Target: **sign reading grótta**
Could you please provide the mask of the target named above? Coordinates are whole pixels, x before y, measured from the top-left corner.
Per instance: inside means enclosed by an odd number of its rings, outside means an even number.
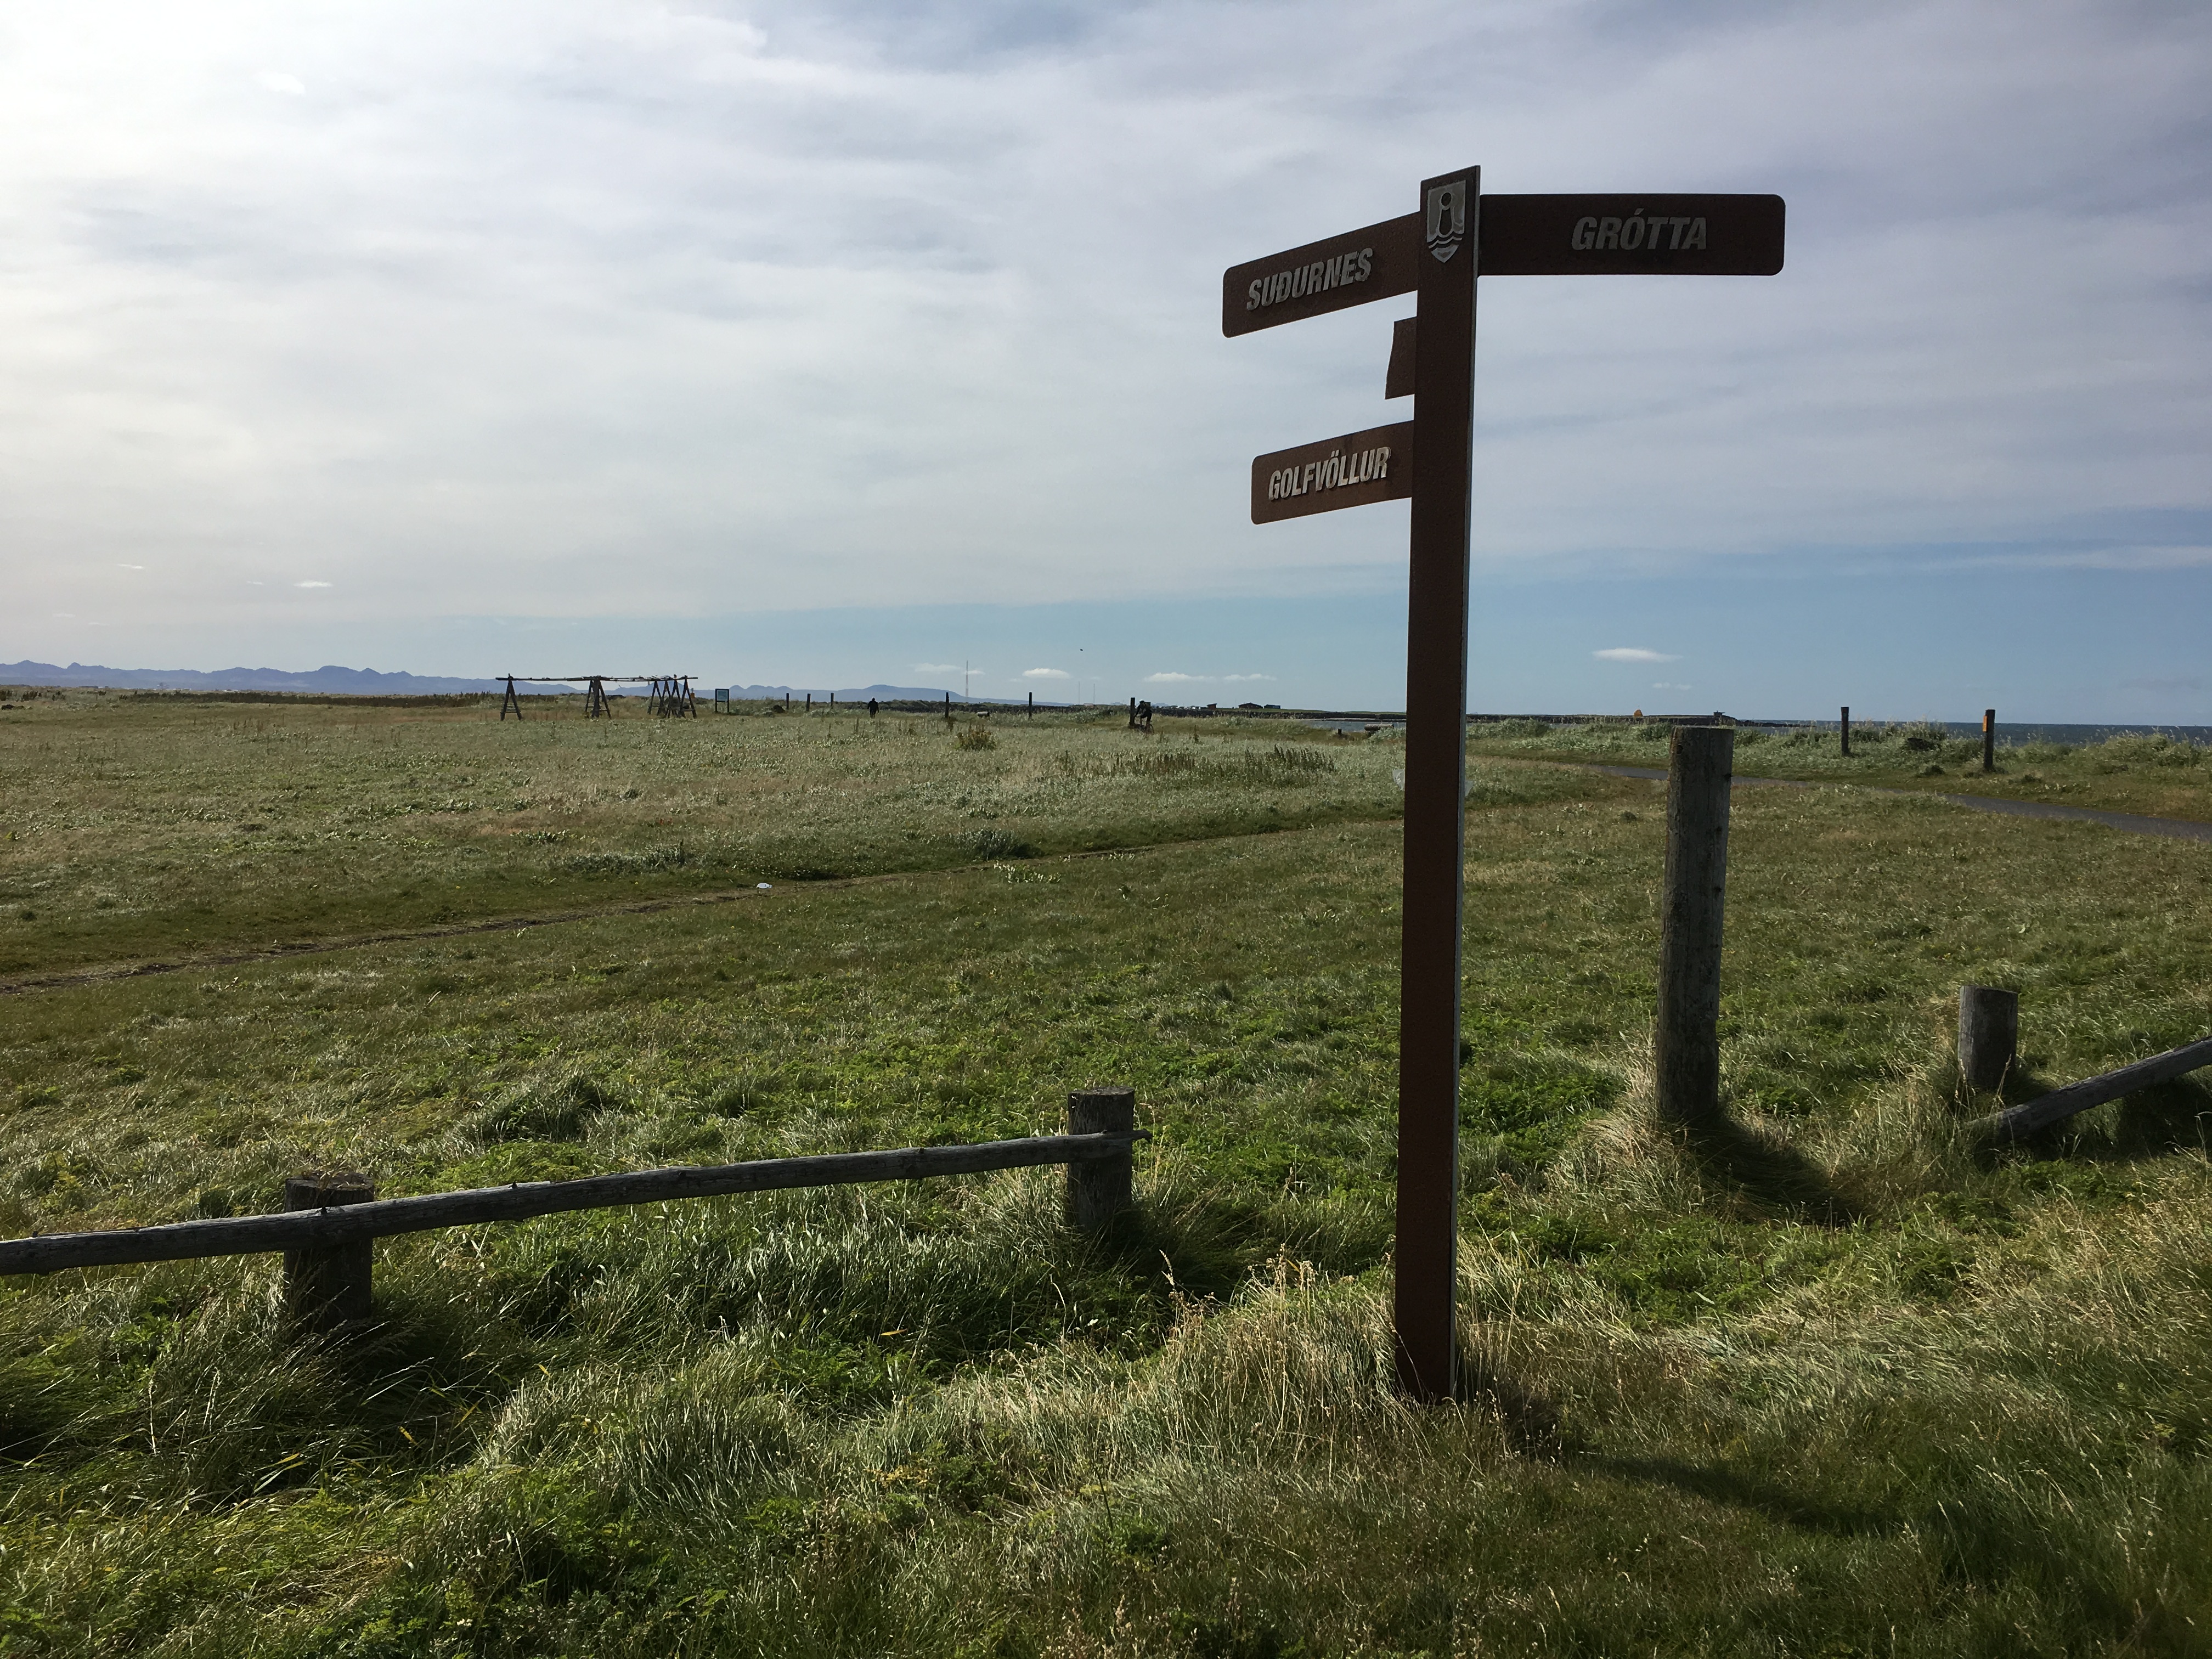
[[[1773,275],[1784,264],[1784,204],[1779,196],[1665,194],[1502,195],[1482,196],[1480,206],[1480,274],[1484,276],[1599,274]]]

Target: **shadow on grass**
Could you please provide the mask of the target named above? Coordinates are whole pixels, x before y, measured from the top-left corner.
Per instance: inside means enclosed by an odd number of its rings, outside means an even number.
[[[2191,1151],[2212,1152],[2212,1068],[2145,1087],[2013,1139],[1983,1134],[1975,1150],[1984,1165],[1992,1164],[2008,1150],[2037,1161],[2061,1159],[2103,1164],[2132,1164]],[[2015,1067],[1999,1091],[1954,1091],[1961,1110],[1978,1117],[2031,1102],[2062,1086],[2036,1070]]]
[[[2117,1105],[2109,1133],[2109,1157],[2130,1160],[2165,1156],[2182,1150],[2212,1151],[2212,1085],[2205,1080],[2212,1073],[2203,1073],[2158,1085],[2124,1097]]]
[[[1723,1115],[1710,1121],[1680,1127],[1671,1132],[1683,1152],[1705,1179],[1734,1189],[1765,1206],[1807,1223],[1844,1227],[1861,1218],[1864,1209],[1812,1161],[1775,1136]]]
[[[1868,1536],[1894,1533],[1906,1524],[1906,1518],[1861,1505],[1832,1504],[1807,1498],[1771,1480],[1726,1467],[1696,1464],[1674,1458],[1593,1455],[1576,1458],[1577,1466],[1626,1481],[1662,1486],[1712,1503],[1754,1512],[1790,1527],[1838,1536]]]
[[[1565,1425],[1562,1411],[1550,1398],[1504,1375],[1462,1347],[1459,1357],[1457,1400],[1462,1404],[1488,1408],[1495,1413],[1509,1449],[1519,1455],[1545,1462],[1558,1462],[1579,1451],[1579,1444]]]

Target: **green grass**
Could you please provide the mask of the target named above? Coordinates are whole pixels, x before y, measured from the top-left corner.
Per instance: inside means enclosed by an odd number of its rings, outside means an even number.
[[[2212,749],[2157,734],[2118,736],[2088,745],[1998,743],[1994,773],[1983,773],[1980,738],[1960,738],[1931,722],[1854,724],[1851,757],[1842,757],[1838,732],[1819,728],[1740,728],[1736,734],[1735,765],[1738,775],[1940,793],[1966,793],[2203,821],[2212,820]],[[1525,719],[1480,725],[1471,728],[1471,751],[1477,755],[1664,768],[1670,726],[1621,720],[1556,726]]]
[[[2022,991],[2024,1094],[2212,1030],[2212,848],[1838,789],[1740,796],[1733,835],[1723,1067],[1739,1133],[1685,1146],[1646,1127],[1660,787],[1510,758],[1483,762],[1469,823],[1462,1256],[1469,1401],[1415,1411],[1387,1382],[1398,845],[1393,746],[1258,727],[1154,737],[1044,720],[962,750],[939,725],[857,734],[797,718],[561,728],[528,752],[479,714],[349,720],[319,708],[182,708],[135,753],[137,797],[76,775],[127,713],[86,701],[0,733],[13,799],[65,801],[0,867],[54,909],[10,934],[35,969],[251,947],[282,899],[298,939],[426,926],[397,887],[453,871],[446,927],[555,902],[750,897],[54,986],[0,997],[0,1233],[267,1209],[289,1172],[360,1166],[392,1194],[664,1164],[1017,1134],[1054,1127],[1071,1087],[1133,1083],[1146,1127],[1138,1210],[1096,1242],[1061,1229],[1053,1170],[597,1212],[383,1243],[374,1336],[323,1351],[286,1341],[266,1257],[20,1278],[0,1290],[0,1653],[1257,1655],[2201,1652],[2212,1610],[2212,1191],[2200,1083],[2148,1091],[2002,1158],[1973,1147],[1946,1036],[1951,990],[1969,978]],[[581,805],[498,809],[620,856],[675,832],[724,860],[544,887],[549,845],[457,823],[312,876],[317,825],[521,752]],[[245,866],[179,812],[197,790],[295,826],[302,862]],[[67,908],[99,881],[139,896],[131,926]],[[769,845],[839,877],[750,885]],[[977,855],[970,829],[1000,829],[1028,847]]]
[[[770,882],[856,876],[1386,817],[1397,811],[1393,749],[1268,721],[1170,722],[1148,741],[1130,738],[1119,719],[999,717],[989,748],[964,747],[926,717],[750,715],[682,720],[552,719],[499,722],[490,709],[173,702],[73,693],[0,715],[0,978],[46,974],[117,962],[244,951],[300,942],[705,894]],[[1577,793],[1524,769],[1496,769],[1481,787],[1515,799]]]

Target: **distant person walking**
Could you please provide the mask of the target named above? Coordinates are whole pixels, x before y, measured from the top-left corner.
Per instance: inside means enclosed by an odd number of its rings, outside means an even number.
[[[867,705],[868,714],[872,719],[876,717],[878,710],[878,703],[877,699],[872,696],[869,700]]]

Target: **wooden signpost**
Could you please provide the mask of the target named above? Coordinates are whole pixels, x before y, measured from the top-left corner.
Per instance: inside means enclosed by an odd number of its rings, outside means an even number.
[[[1263,455],[1252,463],[1251,519],[1257,524],[1388,500],[1411,499],[1395,1301],[1397,1365],[1401,1388],[1419,1400],[1447,1400],[1456,1394],[1455,1283],[1459,1046],[1472,410],[1476,284],[1479,275],[1639,274],[1772,275],[1783,267],[1784,203],[1771,195],[1482,195],[1477,167],[1423,180],[1416,212],[1231,268],[1224,276],[1222,331],[1229,337],[1410,292],[1417,296],[1417,315],[1396,326],[1385,396],[1413,396],[1417,419]]]

